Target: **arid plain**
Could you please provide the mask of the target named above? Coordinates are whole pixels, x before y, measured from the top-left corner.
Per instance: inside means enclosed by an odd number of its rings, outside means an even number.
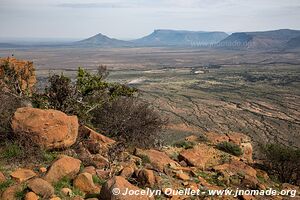
[[[41,85],[50,73],[64,73],[69,76],[74,76],[79,66],[94,70],[100,65],[106,65],[110,71],[109,80],[116,81],[132,85],[143,91],[142,96],[153,103],[169,120],[168,130],[164,137],[170,144],[192,133],[200,135],[204,132],[210,131],[220,133],[241,132],[249,135],[256,145],[274,142],[278,142],[291,146],[300,146],[300,51],[271,51],[267,52],[251,51],[241,51],[214,49],[187,48],[60,48],[38,48],[0,49],[0,57],[14,56],[19,59],[24,59],[33,61],[37,70],[37,75]]]

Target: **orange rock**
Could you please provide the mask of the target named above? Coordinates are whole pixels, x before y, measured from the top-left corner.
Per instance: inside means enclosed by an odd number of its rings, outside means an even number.
[[[170,164],[170,163],[174,163],[178,165],[180,165],[170,158],[163,152],[161,152],[156,150],[150,149],[152,150],[146,150],[136,149],[135,153],[138,157],[145,158],[149,161],[153,168],[161,172],[163,172],[164,168]]]
[[[182,179],[180,180],[186,181],[190,180],[190,176],[182,172],[177,172],[176,174],[177,178]]]
[[[153,171],[151,170],[145,169],[143,169],[138,172],[138,180],[143,186],[147,186],[152,187],[155,185],[156,179]]]
[[[132,166],[127,166],[123,168],[120,175],[121,176],[125,178],[127,178],[131,177],[135,170]]]
[[[206,169],[209,167],[215,166],[221,163],[222,152],[212,147],[202,143],[201,143],[197,145],[193,147],[195,148],[185,150],[180,153],[178,158],[180,161],[183,160],[187,162],[190,165],[204,169]]]
[[[46,173],[47,172],[47,168],[43,167],[42,167],[38,170],[42,173]]]
[[[218,166],[213,167],[214,170],[221,172],[228,172],[232,174],[242,174],[254,177],[256,177],[257,172],[256,171],[255,169],[244,163],[240,161],[236,160],[233,159],[230,163],[226,163]]]
[[[256,198],[251,195],[242,195],[242,199],[245,200],[255,200]]]
[[[0,172],[0,184],[6,181],[6,178],[2,172]]]
[[[47,198],[51,197],[54,193],[54,189],[52,185],[46,181],[40,178],[36,178],[31,180],[28,182],[28,188],[29,188],[35,193],[43,197],[43,198]]]
[[[81,130],[83,133],[83,134],[88,136],[88,139],[95,141],[104,146],[111,145],[115,143],[116,141],[101,134],[91,129],[86,126],[82,126],[81,129]]]
[[[26,200],[37,200],[40,198],[33,192],[28,192],[27,194],[26,192],[25,199]]]
[[[35,177],[37,174],[31,170],[29,169],[19,169],[15,171],[10,174],[12,178],[16,180],[17,182],[21,183],[30,179],[31,178]]]
[[[21,91],[22,89],[23,93],[27,93],[32,94],[35,88],[34,86],[36,82],[35,70],[32,62],[22,60],[18,60],[14,58],[8,58],[0,58],[0,63],[1,67],[2,65],[7,63],[9,68],[14,70],[16,72],[17,76],[17,78],[21,86]],[[0,76],[3,75],[4,71],[3,68],[0,68]]]
[[[75,196],[77,197],[74,197],[70,200],[83,200],[85,199],[79,196]]]
[[[227,135],[229,139],[229,141],[235,144],[240,145],[243,143],[246,143],[251,142],[250,136],[249,138],[247,135],[240,133],[232,132],[234,133],[228,133]]]
[[[110,164],[108,159],[104,157],[100,154],[97,154],[92,156],[93,164],[98,168],[104,168],[108,166],[110,165],[108,164]]]
[[[229,137],[228,136],[224,134],[220,134],[213,132],[208,132],[206,133],[205,134],[205,135],[208,141],[209,141],[213,144],[217,144],[221,142],[227,142],[229,141]]]
[[[109,177],[110,173],[110,171],[101,169],[98,170],[97,168],[96,172],[97,176],[101,179],[107,179]]]
[[[49,200],[60,200],[62,199],[58,197],[54,197]]]
[[[82,171],[82,173],[86,172],[92,175],[96,175],[96,168],[93,166],[87,166],[89,167],[85,167]]]
[[[135,186],[130,183],[124,178],[119,176],[116,176],[111,179],[107,181],[107,182],[102,188],[100,194],[101,199],[106,200],[143,200],[154,199],[147,196],[146,194],[142,195],[123,195],[127,190],[138,191],[142,192],[143,190]],[[145,193],[147,192],[145,191],[144,191]]]
[[[0,200],[1,199],[2,200],[17,200],[16,195],[17,193],[22,191],[23,187],[20,185],[14,185],[9,187],[2,193]]]
[[[81,161],[77,159],[67,156],[63,156],[63,157],[53,163],[46,175],[44,179],[50,183],[54,183],[65,177],[72,178],[74,178],[80,170]]]
[[[55,110],[45,110],[27,107],[19,108],[15,113],[12,120],[12,127],[14,132],[23,135],[30,138],[34,142],[38,145],[43,147],[47,149],[60,148],[64,148],[69,147],[74,144],[77,138],[78,132],[78,120],[76,116],[68,116],[62,112]]]
[[[187,137],[186,136],[185,140],[191,142],[198,142],[199,138],[198,137],[194,135],[191,135]]]
[[[213,186],[205,180],[205,179],[200,176],[199,175],[198,180],[199,180],[201,185],[208,188],[209,187]]]
[[[88,194],[95,194],[100,192],[100,188],[95,185],[93,181],[93,178],[91,174],[85,172],[80,174],[75,178],[73,182],[74,186],[80,190],[81,191]]]
[[[226,134],[220,134],[212,132],[207,132],[209,133],[205,133],[205,134],[207,138],[211,143],[216,145],[217,144],[223,142],[231,142],[239,146],[243,151],[243,155],[239,157],[250,163],[254,162],[253,161],[252,156],[253,152],[253,148],[251,142],[251,138],[244,134],[240,133],[229,133],[225,135]]]
[[[61,191],[65,196],[71,196],[72,194],[72,190],[69,188],[62,188]]]

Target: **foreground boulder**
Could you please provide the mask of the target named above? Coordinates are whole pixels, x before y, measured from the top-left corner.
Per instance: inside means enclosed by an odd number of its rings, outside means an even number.
[[[50,183],[54,183],[59,181],[60,180],[65,177],[69,178],[73,178],[77,175],[80,170],[81,161],[77,159],[67,156],[63,156],[63,157],[53,163],[49,170],[44,178],[44,179]]]
[[[17,181],[17,182],[21,183],[30,179],[31,178],[35,177],[37,174],[31,170],[29,169],[19,169],[11,173],[11,177]]]
[[[73,183],[76,188],[80,189],[80,191],[81,191],[88,194],[95,194],[100,192],[100,188],[95,185],[93,181],[93,178],[91,174],[84,172],[86,173],[82,173],[77,176],[76,179],[74,179]]]
[[[17,200],[16,194],[19,192],[21,192],[23,188],[22,185],[14,185],[9,187],[2,193],[2,194],[0,199],[3,200]]]
[[[28,192],[27,194],[26,192],[25,199],[26,200],[37,200],[40,198],[33,192]]]
[[[54,193],[54,189],[52,185],[46,181],[40,178],[36,178],[31,180],[28,182],[28,188],[30,188],[34,193],[39,195],[43,197],[43,198],[47,198],[51,197]]]
[[[69,147],[74,144],[77,138],[78,132],[78,120],[76,116],[69,116],[60,111],[52,110],[45,110],[27,107],[19,108],[15,113],[12,120],[12,127],[13,131],[19,135],[24,137],[42,147],[47,149],[64,148]]]
[[[119,176],[116,176],[109,180],[108,180],[106,184],[102,187],[100,195],[100,199],[105,200],[141,200],[154,199],[152,198],[151,198],[146,195],[121,195],[123,194],[128,190],[132,190],[136,191],[140,190],[141,191],[143,190],[135,186],[130,183],[124,178]]]

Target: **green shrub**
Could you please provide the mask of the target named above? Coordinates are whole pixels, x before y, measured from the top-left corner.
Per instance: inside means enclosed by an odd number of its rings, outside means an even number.
[[[237,145],[231,142],[222,142],[216,145],[216,146],[218,149],[233,155],[235,156],[239,156],[243,154],[243,152],[241,148]]]
[[[72,185],[72,180],[66,177],[62,178],[61,180],[54,184],[55,193],[59,195],[60,197],[64,197],[64,194],[62,194],[61,189],[64,188],[70,188],[72,191],[71,197],[79,196],[83,197],[84,195],[84,193],[82,192],[77,188]]]
[[[14,183],[13,180],[9,179],[5,181],[6,182],[0,183],[0,194],[4,191]]]
[[[285,182],[293,184],[297,184],[298,183],[296,182],[300,180],[300,149],[296,149],[289,147],[283,146],[279,144],[271,144],[264,146],[263,151],[263,152],[266,158],[265,159],[265,164],[267,167],[270,173],[272,174],[282,182]]]
[[[101,185],[103,185],[107,182],[104,180],[100,179],[97,175],[93,175],[92,178],[93,178],[93,182],[96,184]]]
[[[6,159],[10,159],[18,157],[22,154],[24,153],[22,148],[16,143],[6,143],[4,147],[4,149],[2,153],[2,156],[1,157]]]

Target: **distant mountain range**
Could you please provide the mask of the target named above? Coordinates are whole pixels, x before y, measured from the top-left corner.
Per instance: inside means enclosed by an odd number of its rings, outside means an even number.
[[[141,39],[133,40],[131,42],[137,45],[144,46],[198,46],[215,44],[228,37],[228,34],[224,32],[215,32],[193,31],[187,31],[165,30],[155,30],[154,32],[149,35],[142,38]]]
[[[187,31],[175,30],[169,30],[159,29],[142,38],[129,41],[120,40],[108,37],[100,33],[87,39],[71,43],[67,42],[63,44],[53,44],[52,47],[87,47],[85,48],[94,47],[203,47],[229,49],[235,49],[240,50],[244,49],[255,50],[287,50],[300,49],[300,31],[298,30],[282,29],[278,30],[255,32],[241,32],[233,33],[230,35],[224,32]],[[0,47],[8,48],[25,47],[27,45],[16,44],[0,43]],[[36,46],[44,46],[35,44],[27,47]],[[47,44],[46,47],[51,47],[51,44]]]
[[[241,49],[255,49],[253,50],[262,49],[285,49],[296,48],[300,47],[299,45],[300,35],[300,31],[296,30],[284,29],[269,31],[255,32],[244,32],[234,33],[229,36],[223,40],[219,42],[217,46],[222,48]]]

